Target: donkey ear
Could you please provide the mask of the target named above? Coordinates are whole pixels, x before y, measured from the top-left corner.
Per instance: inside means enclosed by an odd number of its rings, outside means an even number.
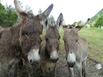
[[[56,25],[59,26],[62,24],[63,20],[63,14],[61,12],[56,22]]]
[[[83,26],[76,26],[75,28],[79,29],[78,30],[78,31],[82,29],[81,28],[85,27]]]
[[[20,1],[16,0],[14,0],[15,9],[16,9],[18,15],[25,16],[28,14],[25,12],[24,11],[22,8],[23,7],[19,4],[21,4]]]
[[[53,4],[51,4],[40,16],[42,19],[46,21],[47,18],[51,12],[53,8]]]
[[[80,21],[79,24],[76,24],[78,25],[74,27],[78,29],[78,31],[82,29],[82,28],[86,26],[87,22],[85,22],[85,23]]]

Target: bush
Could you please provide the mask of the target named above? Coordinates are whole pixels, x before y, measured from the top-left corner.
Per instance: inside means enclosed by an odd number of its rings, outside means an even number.
[[[102,25],[103,27],[103,15],[99,17],[96,21],[94,25],[96,27],[100,27],[100,29]]]

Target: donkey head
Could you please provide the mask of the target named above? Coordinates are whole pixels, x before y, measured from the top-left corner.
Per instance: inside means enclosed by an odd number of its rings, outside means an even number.
[[[41,42],[41,38],[40,35],[42,34],[43,26],[45,24],[43,24],[49,15],[53,7],[53,4],[52,4],[41,14],[34,16],[32,13],[26,12],[23,10],[22,10],[20,5],[18,1],[16,0],[14,0],[15,7],[18,14],[21,18],[20,27],[21,25],[20,32],[20,40],[21,44],[22,52],[24,56],[28,61],[32,63],[32,62],[36,62],[40,61],[40,57],[39,50]]]
[[[78,31],[83,27],[81,26],[76,26],[75,28],[75,25],[70,25],[68,26],[64,26],[64,41],[66,53],[67,55],[66,54],[67,61],[70,67],[71,67],[75,64],[76,58],[75,52],[76,54],[78,50],[78,48],[79,43],[78,45],[79,41],[78,42],[79,39]]]
[[[49,57],[51,61],[56,62],[58,60],[59,56],[58,57],[59,43],[60,36],[59,33],[58,28],[61,24],[63,20],[63,16],[62,13],[61,13],[58,18],[55,24],[53,25],[49,25],[49,26],[46,33],[46,50]]]

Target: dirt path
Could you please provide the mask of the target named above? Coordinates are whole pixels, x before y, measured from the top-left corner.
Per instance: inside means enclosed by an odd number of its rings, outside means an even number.
[[[68,69],[67,66],[64,52],[60,52],[60,57],[58,63],[57,61],[56,72],[56,77],[69,77]],[[87,77],[103,77],[103,69],[99,70],[98,71],[95,67],[95,63],[91,62],[93,61],[88,60],[87,63],[87,69],[86,67],[87,71]],[[76,75],[76,77],[77,77],[77,76]]]

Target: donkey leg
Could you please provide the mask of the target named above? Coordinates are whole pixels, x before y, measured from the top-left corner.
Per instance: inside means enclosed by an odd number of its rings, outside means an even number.
[[[69,73],[69,77],[74,77],[74,71],[73,67],[68,67]]]
[[[56,65],[55,63],[54,72],[54,77],[56,77]]]
[[[82,73],[83,77],[86,77],[86,67],[85,69],[86,65],[86,61],[85,60],[82,64]]]
[[[12,65],[12,66],[8,71],[8,77],[16,77],[16,72],[17,66],[16,65]]]
[[[76,65],[78,72],[79,77],[82,77],[82,63],[78,63],[77,61]]]

